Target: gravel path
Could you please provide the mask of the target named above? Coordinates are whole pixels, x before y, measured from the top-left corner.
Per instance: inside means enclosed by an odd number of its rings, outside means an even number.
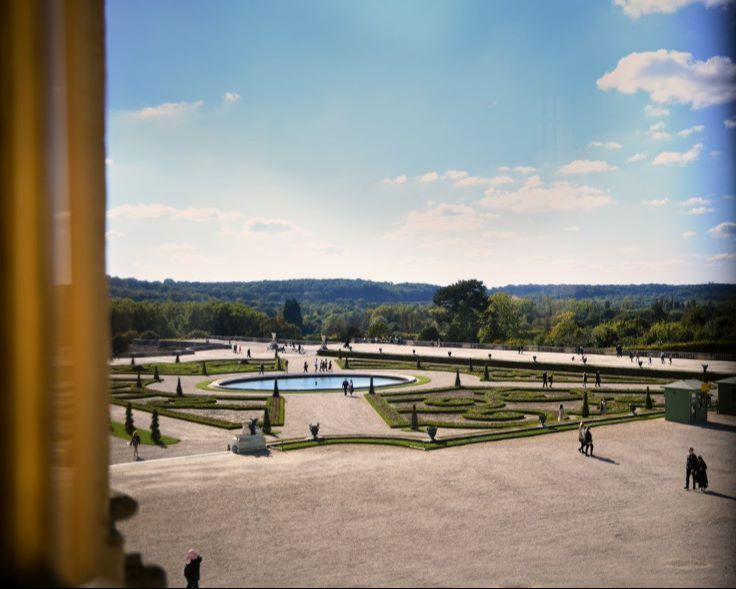
[[[714,416],[719,423],[706,429],[657,420],[594,429],[596,458],[586,458],[575,452],[577,433],[573,432],[428,452],[383,447],[337,446],[256,458],[222,454],[123,464],[111,467],[111,485],[134,496],[140,504],[139,514],[118,526],[126,539],[126,551],[141,551],[145,561],[165,566],[171,586],[181,585],[184,553],[193,546],[203,554],[202,586],[612,586],[733,586],[736,582],[736,454],[736,419]],[[682,490],[685,455],[690,444],[708,461],[711,494]]]

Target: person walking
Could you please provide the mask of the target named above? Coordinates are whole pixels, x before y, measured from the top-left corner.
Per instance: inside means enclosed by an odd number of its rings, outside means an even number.
[[[590,427],[585,427],[585,439],[584,443],[585,453],[586,456],[593,456],[593,442],[592,433]]]
[[[698,465],[698,473],[697,471],[698,485],[701,492],[705,492],[708,487],[707,465],[701,455],[697,457]]]
[[[187,589],[198,589],[200,577],[200,566],[203,559],[194,549],[190,549],[186,555],[184,573],[185,578],[187,582]]]
[[[354,384],[352,379],[350,379],[348,389],[350,396],[353,396],[354,390]]]
[[[564,421],[565,417],[564,405],[560,404],[558,412],[558,421],[560,422]]]
[[[138,449],[141,442],[140,436],[136,430],[134,430],[131,437],[129,444],[133,449],[133,455],[135,460],[139,460],[139,453]]]
[[[686,484],[684,488],[685,490],[689,490],[690,479],[691,475],[693,479],[693,489],[695,489],[697,473],[698,471],[698,461],[693,448],[691,447],[687,456],[686,463]]]
[[[601,386],[601,380],[600,371],[598,370],[596,370],[595,375],[595,386],[596,388],[600,388]]]
[[[542,376],[543,382],[543,388],[547,388],[548,382],[548,375],[546,371],[545,371]]]
[[[586,428],[583,421],[581,421],[579,427],[578,436],[580,445],[578,451],[583,454],[584,451],[585,442]]]
[[[553,373],[550,373],[548,379],[548,388],[550,388],[551,389],[553,385]]]
[[[587,372],[584,372],[583,375],[583,381],[582,379],[583,384],[583,388],[587,388],[587,381],[588,377],[587,376]]]

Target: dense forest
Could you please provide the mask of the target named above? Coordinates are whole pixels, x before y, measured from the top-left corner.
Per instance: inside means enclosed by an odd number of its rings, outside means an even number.
[[[315,337],[324,334],[334,338],[363,337],[384,339],[395,335],[408,339],[560,346],[612,347],[619,344],[626,347],[684,349],[731,352],[736,338],[736,285],[714,284],[680,286],[666,285],[521,285],[489,289],[479,280],[464,280],[445,287],[422,284],[396,284],[354,280],[299,280],[241,283],[150,282],[110,277],[113,348],[116,353],[123,352],[134,337],[165,338],[213,335],[267,337],[274,331],[284,338]]]

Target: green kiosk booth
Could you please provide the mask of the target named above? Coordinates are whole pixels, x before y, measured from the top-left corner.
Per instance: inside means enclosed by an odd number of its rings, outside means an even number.
[[[736,415],[736,375],[728,378],[717,381],[716,383],[718,387],[718,413],[721,414]]]
[[[710,389],[710,385],[699,380],[689,379],[675,382],[664,386],[665,404],[665,420],[688,424],[698,424],[707,423],[708,407],[708,398],[707,393]]]

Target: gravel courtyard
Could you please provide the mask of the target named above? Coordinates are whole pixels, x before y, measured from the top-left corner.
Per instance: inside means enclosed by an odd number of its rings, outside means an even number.
[[[593,429],[596,457],[587,459],[576,451],[576,432],[426,452],[386,447],[338,446],[257,457],[234,456],[225,452],[111,465],[111,486],[131,494],[140,504],[139,514],[118,525],[126,540],[126,552],[141,551],[145,561],[166,567],[170,586],[183,586],[184,553],[193,546],[203,554],[201,586],[592,586],[733,586],[736,582],[736,419],[711,415],[713,423],[705,429],[656,420]],[[685,456],[690,445],[708,462],[711,485],[709,494],[683,490]]]

